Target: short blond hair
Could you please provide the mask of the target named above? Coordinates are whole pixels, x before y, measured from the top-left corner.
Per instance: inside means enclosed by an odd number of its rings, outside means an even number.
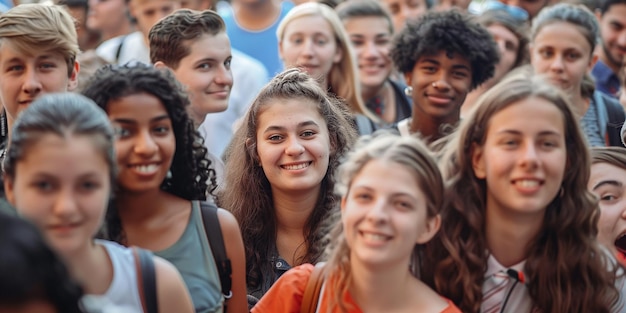
[[[27,4],[23,4],[15,7],[0,15],[0,45],[7,39],[21,52],[28,55],[33,51],[51,51],[61,53],[66,61],[68,68],[68,78],[73,73],[74,65],[79,49],[74,21],[70,14],[62,7],[57,5]]]

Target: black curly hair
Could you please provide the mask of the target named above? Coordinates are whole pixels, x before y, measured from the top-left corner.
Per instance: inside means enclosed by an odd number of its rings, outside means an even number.
[[[82,288],[71,278],[68,270],[62,261],[46,243],[42,235],[35,226],[23,219],[0,213],[0,269],[0,308],[17,308],[33,301],[43,301],[52,305],[57,312],[78,313],[83,312],[80,307],[79,302],[83,294]]]
[[[493,76],[495,67],[499,60],[499,53],[495,42],[490,34],[484,27],[480,25],[470,16],[455,10],[440,12],[429,12],[419,19],[408,21],[407,25],[395,38],[392,47],[391,56],[396,66],[401,73],[411,73],[419,58],[425,55],[434,55],[441,51],[445,51],[447,55],[458,54],[467,59],[471,65],[472,75],[471,89],[475,88]]]
[[[202,138],[195,128],[186,110],[189,100],[181,85],[177,81],[169,69],[157,69],[147,65],[137,64],[120,66],[114,65],[109,65],[102,68],[94,74],[81,94],[90,98],[106,112],[108,104],[112,101],[127,96],[140,93],[149,94],[159,99],[164,106],[171,120],[176,142],[176,149],[170,170],[172,175],[161,184],[161,189],[176,196],[188,200],[206,200],[207,192],[212,193],[217,187],[215,171],[211,166],[211,162],[207,157],[207,150],[204,146]],[[108,238],[120,242],[124,242],[123,235],[116,208],[110,208],[107,214]]]

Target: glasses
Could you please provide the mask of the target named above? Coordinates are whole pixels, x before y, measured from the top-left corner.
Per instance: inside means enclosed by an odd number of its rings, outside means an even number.
[[[528,20],[529,16],[526,10],[516,6],[511,6],[503,3],[499,1],[493,1],[491,0],[484,3],[482,7],[482,12],[497,10],[505,11],[510,14],[514,19],[524,22]]]

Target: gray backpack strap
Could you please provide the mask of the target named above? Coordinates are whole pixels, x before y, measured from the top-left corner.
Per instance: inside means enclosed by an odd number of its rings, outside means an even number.
[[[360,114],[356,114],[355,116],[355,120],[357,128],[359,135],[368,135],[373,133],[375,129],[372,122],[369,118],[364,115]]]

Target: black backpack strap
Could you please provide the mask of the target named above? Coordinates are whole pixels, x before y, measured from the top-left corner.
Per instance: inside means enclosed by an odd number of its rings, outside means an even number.
[[[151,252],[137,247],[132,248],[135,260],[136,270],[139,285],[138,289],[142,303],[143,308],[145,313],[158,313],[158,307],[156,285],[156,274],[153,256]]]
[[[608,141],[606,145],[615,146],[623,146],[621,135],[621,129],[625,119],[626,115],[622,106],[615,100],[606,96],[599,92],[596,92],[598,96],[594,97],[597,102],[596,105],[604,105],[606,109],[608,117],[607,130],[606,128]]]
[[[231,263],[226,254],[223,236],[217,213],[217,207],[205,201],[200,201],[202,218],[205,231],[217,267],[221,285],[222,293],[226,299],[230,299],[232,296],[232,292],[231,288],[232,284],[232,280],[231,276],[232,272]]]

